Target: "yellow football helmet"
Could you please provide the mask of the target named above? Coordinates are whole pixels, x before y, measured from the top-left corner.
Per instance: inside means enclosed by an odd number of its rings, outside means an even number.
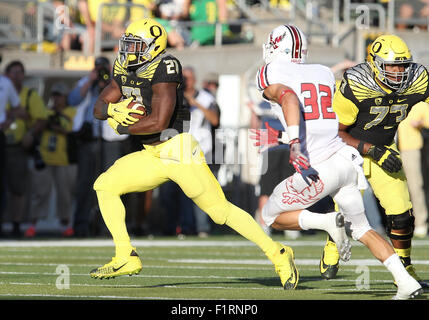
[[[411,64],[413,60],[409,48],[403,40],[397,36],[393,35],[382,35],[375,39],[370,48],[368,53],[367,62],[374,73],[376,79],[389,88],[395,90],[400,90],[405,88],[410,78]]]
[[[167,44],[167,34],[163,26],[155,20],[150,18],[144,18],[146,19],[139,20],[132,23],[128,26],[119,41],[118,59],[123,68],[138,67],[146,63],[151,61],[156,57],[165,51]]]

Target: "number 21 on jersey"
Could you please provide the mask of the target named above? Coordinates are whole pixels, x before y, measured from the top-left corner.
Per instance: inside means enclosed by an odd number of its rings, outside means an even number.
[[[335,119],[336,115],[332,109],[332,91],[330,87],[326,85],[320,84],[317,85],[312,83],[301,83],[301,93],[304,98],[304,104],[305,108],[304,115],[305,120],[316,120],[321,117],[324,119]]]

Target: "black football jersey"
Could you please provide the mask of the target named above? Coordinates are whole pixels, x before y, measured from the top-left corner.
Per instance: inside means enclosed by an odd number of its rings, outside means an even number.
[[[184,86],[182,72],[182,67],[178,59],[171,55],[167,54],[162,54],[148,64],[133,71],[129,71],[121,66],[116,58],[113,69],[113,77],[119,86],[124,99],[132,97],[137,101],[143,104],[146,108],[148,114],[152,113],[152,107],[151,103],[153,94],[152,89],[152,85],[162,82],[178,82],[176,93],[176,103],[174,111],[169,124],[168,128],[174,129],[179,133],[184,132],[189,125],[184,125],[184,121],[190,121],[190,115],[189,108],[183,104],[183,94]],[[140,134],[142,144],[149,144],[160,141],[161,132],[156,134]]]
[[[362,63],[349,69],[344,73],[344,77],[334,98],[334,109],[338,116],[340,123],[348,125],[348,132],[355,138],[377,145],[390,145],[393,141],[398,126],[401,121],[406,118],[411,108],[420,101],[429,101],[428,72],[424,66],[416,63],[411,63],[411,72],[408,86],[400,91],[387,93],[375,80],[371,69],[367,63]],[[351,118],[350,113],[356,114]]]

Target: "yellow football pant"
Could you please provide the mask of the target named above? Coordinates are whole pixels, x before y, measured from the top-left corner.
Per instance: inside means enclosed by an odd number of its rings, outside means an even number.
[[[266,235],[251,215],[231,203],[226,199],[221,187],[207,165],[202,151],[197,141],[190,134],[184,133],[156,146],[145,145],[145,149],[140,151],[129,154],[119,159],[105,172],[98,177],[94,184],[94,188],[97,194],[100,210],[107,227],[112,235],[116,248],[116,256],[129,255],[131,249],[131,245],[125,222],[125,209],[120,198],[122,194],[133,192],[143,192],[155,188],[169,180],[173,181],[178,184],[187,196],[191,199],[218,224],[226,224],[240,234],[260,247],[263,252],[270,258],[276,246],[274,241]]]
[[[374,194],[380,202],[380,205],[385,209],[385,214],[389,216],[402,214],[412,209],[412,202],[411,202],[405,173],[403,169],[395,173],[389,173],[384,170],[373,160],[365,155],[363,167],[365,174],[373,190]],[[400,241],[392,241],[393,246],[397,254],[403,259],[409,259],[411,254],[411,240],[413,233],[411,226],[409,228],[400,232],[404,237],[404,239]],[[390,147],[395,150],[398,151],[396,144],[393,143]]]
[[[365,174],[373,190],[374,194],[380,202],[381,206],[385,209],[386,215],[395,215],[404,213],[412,208],[412,204],[410,199],[406,177],[403,169],[396,173],[388,173],[383,169],[373,160],[365,155],[363,167]],[[390,147],[397,151],[397,147],[393,143]]]

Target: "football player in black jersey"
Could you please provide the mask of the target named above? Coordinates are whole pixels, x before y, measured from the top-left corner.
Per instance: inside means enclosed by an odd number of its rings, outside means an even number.
[[[364,157],[364,171],[369,182],[386,215],[386,234],[390,239],[395,250],[409,273],[418,280],[423,288],[428,288],[428,284],[419,279],[411,262],[411,245],[414,227],[414,216],[406,179],[398,149],[394,139],[399,124],[407,115],[410,109],[416,104],[421,101],[429,102],[428,72],[424,66],[413,61],[409,48],[401,38],[393,35],[381,35],[371,45],[367,61],[347,70],[333,100],[333,107],[339,118],[339,134],[346,143],[358,149]],[[337,256],[335,245],[329,238],[320,262],[322,275],[326,278],[334,278],[339,264],[323,262],[324,258],[328,259]]]
[[[260,247],[273,264],[285,289],[294,289],[298,282],[298,272],[295,266],[292,249],[274,241],[264,233],[252,216],[229,202],[225,197],[221,187],[207,165],[202,151],[198,143],[186,130],[189,125],[189,111],[183,104],[183,85],[182,67],[179,60],[166,52],[167,38],[165,29],[153,19],[143,19],[130,24],[119,42],[119,53],[114,65],[114,80],[100,95],[95,105],[94,116],[99,119],[107,121],[118,134],[140,135],[142,144],[142,150],[127,155],[119,159],[105,172],[100,175],[94,184],[102,216],[113,238],[116,251],[113,260],[90,272],[91,278],[111,278],[116,276],[138,274],[142,268],[140,259],[130,241],[125,222],[125,209],[120,198],[122,194],[151,190],[165,182],[171,180],[178,184],[184,192],[189,197],[218,224],[225,224]],[[145,111],[132,110],[127,107],[131,100],[137,101],[145,106]],[[140,119],[134,118],[132,112],[144,117]]]

